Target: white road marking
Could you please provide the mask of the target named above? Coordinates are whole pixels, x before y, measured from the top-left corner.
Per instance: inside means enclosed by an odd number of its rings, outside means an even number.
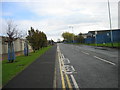
[[[71,66],[72,69],[75,73],[75,70],[73,66]]]
[[[58,49],[59,54],[58,54],[61,58],[59,59],[59,63],[60,65],[63,64],[63,66],[61,66],[62,72],[64,71],[65,72],[67,71],[65,70],[65,66],[67,66],[67,65],[64,65],[63,59],[65,59],[64,55],[60,52],[60,48],[58,47],[57,49]],[[77,90],[79,90],[79,88],[78,85],[73,75],[72,75],[73,72],[68,72],[68,73],[66,73],[66,75],[67,77],[66,77],[66,80],[68,77],[67,74],[69,73],[71,77],[72,81],[73,82],[74,86]],[[68,83],[69,87],[72,87],[70,81],[69,81],[69,84]],[[73,69],[74,72],[75,70],[73,66],[70,67]],[[70,63],[70,60],[68,58],[66,58],[67,60]],[[60,64],[60,63],[62,63]],[[61,59],[61,60],[60,59]],[[61,61],[61,62],[60,61]],[[69,80],[69,79],[68,79]],[[68,82],[68,81],[67,81]],[[72,88],[71,89],[72,89]]]
[[[65,58],[63,59],[64,63],[65,64],[69,64],[70,62],[71,61],[67,58]]]
[[[90,54],[83,51],[80,51],[83,53],[88,55]]]
[[[74,73],[75,71],[74,67],[70,65],[64,65],[64,68],[66,72],[69,72]]]
[[[65,55],[61,54],[62,58],[64,58],[64,56]]]
[[[114,65],[117,65],[115,63],[108,61],[104,59],[100,58],[96,56],[93,56],[96,58],[107,63]]]
[[[76,89],[79,89],[79,87],[73,75],[72,74],[70,75],[74,85]]]
[[[68,60],[67,58],[68,62],[69,64],[70,62],[69,58]]]

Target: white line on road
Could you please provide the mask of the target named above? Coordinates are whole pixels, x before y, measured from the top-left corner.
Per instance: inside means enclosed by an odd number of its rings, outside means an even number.
[[[96,58],[107,63],[114,65],[117,65],[115,63],[108,61],[104,59],[100,58],[96,56],[93,56]]]
[[[71,66],[72,69],[75,73],[75,70],[73,66]]]
[[[88,55],[90,54],[83,51],[80,51],[83,53]]]
[[[79,87],[73,75],[72,74],[70,75],[74,85],[76,89],[79,89]]]
[[[70,60],[67,58],[64,59],[69,63],[70,63]]]
[[[63,59],[64,57],[64,55],[62,54]]]

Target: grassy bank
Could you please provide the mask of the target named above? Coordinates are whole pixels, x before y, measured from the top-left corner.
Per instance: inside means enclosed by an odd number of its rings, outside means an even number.
[[[23,70],[34,61],[41,55],[45,53],[50,47],[51,49],[51,46],[47,46],[49,47],[42,48],[41,50],[37,51],[34,53],[33,52],[28,55],[30,56],[24,56],[24,55],[16,57],[16,58],[15,62],[11,63],[7,63],[9,62],[7,60],[3,60],[2,63],[2,82],[3,86],[10,80]]]

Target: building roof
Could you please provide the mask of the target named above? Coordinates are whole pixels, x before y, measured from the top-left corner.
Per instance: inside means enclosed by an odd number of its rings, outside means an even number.
[[[120,30],[120,29],[113,29],[109,30],[100,30],[88,31],[92,33],[96,31],[99,32],[107,32],[112,30],[113,31]]]
[[[97,33],[110,32],[112,30],[112,31],[116,31],[120,30],[120,29],[112,29],[110,30],[101,30],[89,31],[88,33],[95,34],[96,31],[97,31]]]
[[[92,37],[96,34],[94,33],[97,32],[97,34],[105,33],[106,32],[110,32],[111,30],[95,30],[93,31],[89,31],[87,35],[87,37]],[[111,31],[116,31],[120,30],[120,29],[111,29],[113,30]]]

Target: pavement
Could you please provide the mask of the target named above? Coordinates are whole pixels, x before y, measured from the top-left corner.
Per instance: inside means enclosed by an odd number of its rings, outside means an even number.
[[[60,50],[66,60],[67,59],[70,63],[66,65],[71,66],[74,68],[74,73],[73,71],[70,75],[69,73],[68,76],[71,82],[71,84],[80,88],[114,88],[118,88],[118,51],[115,49],[106,50],[96,49],[94,47],[86,46],[75,45],[65,44],[59,44]],[[74,77],[74,81],[72,78],[73,77]],[[72,75],[72,77],[70,76]],[[74,82],[75,81],[77,82]]]
[[[46,52],[36,60],[24,70],[19,74],[7,83],[3,88],[3,89],[6,88],[53,88],[54,86],[54,71],[55,67],[56,53],[56,45],[55,45]]]

